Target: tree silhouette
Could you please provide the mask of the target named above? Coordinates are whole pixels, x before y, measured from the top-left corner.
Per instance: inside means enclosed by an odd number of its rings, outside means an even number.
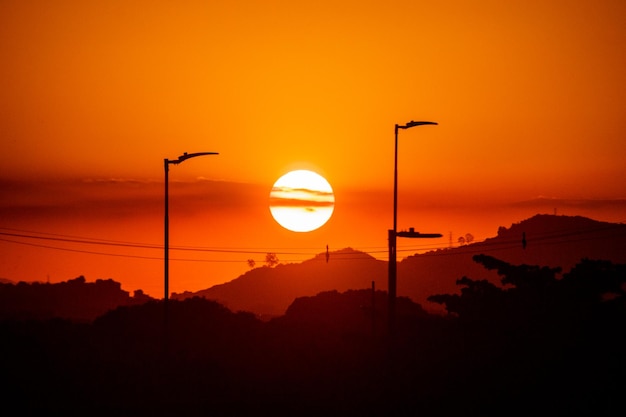
[[[457,315],[463,319],[472,320],[480,320],[486,318],[490,318],[501,312],[503,301],[503,290],[486,280],[474,280],[464,277],[456,281],[457,285],[462,285],[461,294],[440,294],[429,296],[427,300],[445,305],[448,312]]]
[[[430,296],[427,300],[446,305],[448,312],[457,315],[464,320],[480,320],[484,323],[506,322],[510,325],[532,327],[539,324],[552,326],[556,328],[563,327],[573,328],[589,320],[600,311],[611,310],[619,311],[626,310],[626,265],[615,265],[608,261],[584,259],[561,278],[557,280],[557,274],[561,273],[561,268],[542,267],[531,265],[513,265],[488,255],[477,255],[472,258],[489,270],[496,270],[504,287],[499,287],[485,280],[474,280],[464,277],[456,282],[462,287],[459,294],[439,294]]]
[[[470,320],[505,321],[513,321],[518,322],[545,313],[545,309],[550,305],[558,283],[555,276],[562,269],[527,265],[512,265],[491,256],[481,254],[473,257],[474,261],[481,264],[488,270],[496,270],[501,277],[501,283],[506,287],[500,288],[484,279],[478,281],[465,277],[457,281],[457,285],[462,285],[461,294],[452,294],[434,295],[428,298],[431,301],[446,305],[446,309],[451,313],[458,314],[461,318]]]
[[[279,260],[276,254],[277,253],[267,253],[265,257],[265,262],[268,267],[273,267],[279,263]]]

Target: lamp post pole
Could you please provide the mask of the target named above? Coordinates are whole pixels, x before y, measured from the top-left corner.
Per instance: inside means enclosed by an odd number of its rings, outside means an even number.
[[[398,184],[398,134],[399,128],[403,130],[422,125],[437,125],[437,122],[421,121],[412,121],[402,125],[395,124],[394,132],[395,140],[394,163],[394,180],[393,213],[393,229],[388,230],[389,258],[388,273],[388,323],[390,336],[393,336],[395,329],[396,300],[397,284],[397,236],[415,238],[422,238],[441,237],[441,234],[423,234],[416,232],[411,228],[409,232],[397,232],[397,206]]]
[[[185,153],[174,160],[164,159],[165,183],[164,229],[164,301],[166,305],[169,298],[169,184],[168,186],[169,178],[169,164],[179,164],[188,159],[195,157],[207,155],[219,155],[215,152],[202,152],[189,154],[185,152]]]

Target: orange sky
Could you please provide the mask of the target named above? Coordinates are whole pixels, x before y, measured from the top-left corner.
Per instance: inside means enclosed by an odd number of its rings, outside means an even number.
[[[392,224],[393,124],[417,120],[435,120],[439,126],[423,126],[400,132],[399,175],[399,227],[446,234],[472,233],[479,237],[492,236],[500,223],[506,226],[533,212],[505,212],[500,205],[542,197],[561,199],[626,199],[626,119],[622,116],[626,107],[626,3],[620,0],[568,1],[319,1],[312,4],[276,1],[104,1],[2,1],[0,5],[0,148],[3,156],[0,227],[153,244],[161,243],[163,158],[174,159],[184,152],[216,151],[221,155],[188,161],[170,170],[172,244],[232,248],[296,248],[308,253],[341,247],[374,248],[385,258],[386,231]],[[105,276],[124,281],[126,290],[153,285],[162,270],[159,261],[74,253],[2,242],[0,277],[62,280],[84,273],[89,280]],[[306,235],[283,231],[271,218],[267,205],[272,184],[289,169],[313,169],[327,178],[336,193],[335,214],[324,228]],[[199,262],[172,263],[172,290],[195,289],[232,279],[248,268],[242,264],[252,254],[237,254],[237,263]],[[601,220],[625,221],[623,206],[611,210],[571,204],[559,210],[565,214],[589,214]],[[221,252],[210,255],[215,261],[234,256]],[[174,274],[190,280],[177,285]],[[481,217],[489,206],[495,214]]]

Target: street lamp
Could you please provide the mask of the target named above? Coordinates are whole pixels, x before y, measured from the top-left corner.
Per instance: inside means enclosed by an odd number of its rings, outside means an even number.
[[[165,181],[165,204],[164,227],[164,301],[166,305],[169,297],[169,235],[169,210],[168,181],[169,165],[173,164],[177,165],[188,159],[206,155],[219,155],[215,152],[202,152],[189,154],[186,152],[174,160],[164,159]]]
[[[388,278],[388,311],[389,329],[390,335],[393,335],[395,328],[395,312],[397,272],[396,239],[398,236],[412,238],[432,238],[443,236],[437,233],[424,234],[416,232],[411,227],[409,231],[397,232],[397,196],[398,188],[397,183],[398,179],[398,130],[401,129],[405,130],[416,126],[427,125],[437,125],[437,122],[421,121],[411,121],[403,125],[395,124],[394,132],[395,136],[394,171],[394,193],[393,216],[393,229],[388,230],[389,253]]]

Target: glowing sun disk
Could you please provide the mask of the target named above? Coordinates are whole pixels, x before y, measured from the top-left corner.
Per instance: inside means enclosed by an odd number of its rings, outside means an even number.
[[[289,230],[299,232],[308,232],[317,229],[325,224],[330,218],[334,209],[334,195],[331,187],[327,180],[317,173],[306,170],[296,170],[288,173],[279,178],[274,185],[270,194],[270,211],[273,217],[280,225]]]

